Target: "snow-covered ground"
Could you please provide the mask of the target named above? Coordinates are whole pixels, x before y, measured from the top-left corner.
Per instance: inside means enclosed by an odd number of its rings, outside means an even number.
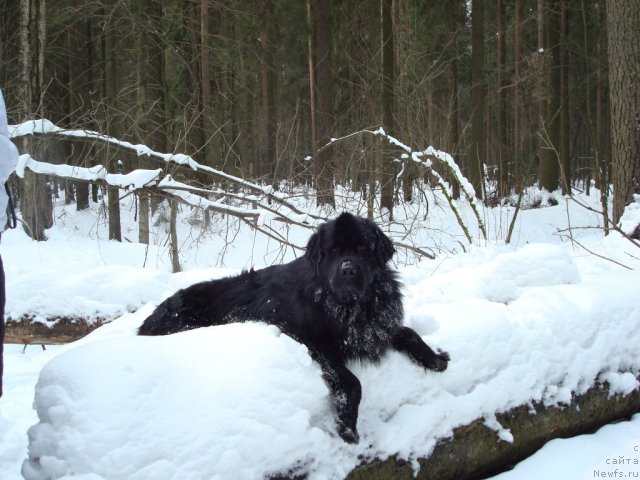
[[[626,393],[637,388],[640,369],[640,248],[616,234],[604,237],[598,227],[598,215],[561,198],[559,206],[522,211],[510,246],[503,243],[513,210],[505,207],[484,212],[490,238],[469,249],[447,210],[433,205],[423,228],[410,234],[422,246],[439,252],[437,259],[417,262],[400,251],[398,265],[405,288],[407,321],[430,345],[449,351],[452,360],[446,373],[424,372],[399,353],[389,353],[379,365],[352,365],[363,385],[358,445],[345,445],[335,434],[328,390],[305,348],[268,326],[257,324],[227,325],[156,338],[135,337],[135,330],[158,302],[178,289],[198,281],[293,258],[294,254],[226,219],[217,221],[207,234],[202,234],[199,219],[185,211],[178,228],[184,272],[171,275],[162,221],[155,229],[155,246],[148,248],[135,243],[132,208],[123,210],[124,243],[106,242],[106,227],[98,208],[78,214],[60,205],[47,242],[33,243],[20,231],[7,232],[0,245],[7,275],[7,314],[15,319],[29,314],[38,320],[60,316],[115,319],[78,342],[41,351],[39,347],[5,346],[5,394],[0,401],[0,478],[20,478],[21,468],[27,478],[142,479],[251,479],[291,469],[308,472],[312,479],[341,478],[363,459],[393,455],[412,460],[429,453],[438,438],[449,436],[454,428],[481,417],[496,431],[496,441],[512,441],[512,435],[498,424],[494,414],[531,401],[560,404],[600,381],[608,381],[617,392]],[[498,478],[598,478],[595,471],[635,478],[639,472],[640,415],[630,421],[605,427],[596,434],[551,442],[542,451]],[[404,210],[405,218],[387,232],[397,239],[405,240],[411,219],[422,219],[423,212]],[[292,229],[286,233],[293,243],[304,246],[309,231]],[[557,232],[571,226],[573,238],[595,253],[589,253]],[[629,210],[628,225],[640,220],[640,205]],[[581,199],[597,209],[597,195]],[[614,463],[622,457],[632,462]]]

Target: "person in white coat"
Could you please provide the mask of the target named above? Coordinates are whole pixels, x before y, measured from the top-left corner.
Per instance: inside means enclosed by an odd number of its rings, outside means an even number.
[[[18,160],[18,150],[9,137],[8,125],[5,104],[1,89],[0,91],[0,238],[7,225],[8,220],[7,209],[9,202],[8,190],[4,188],[10,175],[16,167]],[[5,300],[5,278],[1,255],[0,258],[0,398],[2,394],[3,358],[3,348],[5,324],[4,318]]]

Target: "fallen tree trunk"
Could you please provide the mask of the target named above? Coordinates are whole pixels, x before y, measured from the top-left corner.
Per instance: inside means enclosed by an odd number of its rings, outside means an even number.
[[[610,394],[607,384],[593,387],[584,394],[573,397],[570,405],[547,407],[540,404],[521,406],[496,416],[500,424],[513,435],[513,443],[500,440],[496,432],[485,425],[482,418],[469,425],[457,428],[452,438],[440,441],[429,457],[418,459],[420,470],[416,476],[410,463],[393,457],[385,460],[376,460],[360,465],[347,476],[347,480],[402,480],[406,479],[433,480],[466,480],[484,478],[512,468],[516,464],[534,453],[552,439],[569,437],[592,432],[598,428],[612,422],[628,419],[632,414],[640,412],[640,391],[636,389],[628,395]]]

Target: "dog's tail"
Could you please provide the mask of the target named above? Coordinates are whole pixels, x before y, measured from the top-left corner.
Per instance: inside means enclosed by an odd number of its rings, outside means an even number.
[[[183,300],[180,292],[177,293],[163,301],[142,324],[138,330],[138,335],[166,335],[179,332],[188,329],[184,323],[184,317],[181,313]]]
[[[238,293],[229,287],[234,284],[235,278],[230,278],[207,281],[195,284],[178,291],[173,295],[163,301],[142,324],[138,331],[138,335],[166,335],[197,328],[225,323],[225,318],[234,304],[232,300],[238,300]],[[246,292],[245,286],[242,282],[238,289],[245,291],[244,297],[251,298],[251,294]]]

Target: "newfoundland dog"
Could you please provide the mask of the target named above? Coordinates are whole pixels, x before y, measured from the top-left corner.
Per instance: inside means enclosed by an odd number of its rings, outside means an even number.
[[[344,442],[355,443],[359,439],[356,426],[362,386],[357,378],[347,367],[347,361],[355,359],[375,362],[390,348],[403,352],[416,363],[429,370],[444,371],[450,358],[446,352],[435,352],[411,329],[403,325],[403,304],[396,273],[387,264],[395,251],[389,238],[370,220],[343,213],[335,219],[322,224],[309,239],[304,256],[289,263],[241,273],[237,276],[202,282],[179,291],[161,303],[139,328],[139,335],[165,335],[201,327],[246,321],[259,321],[278,326],[281,331],[307,347],[312,358],[320,365],[337,411],[337,431]]]

